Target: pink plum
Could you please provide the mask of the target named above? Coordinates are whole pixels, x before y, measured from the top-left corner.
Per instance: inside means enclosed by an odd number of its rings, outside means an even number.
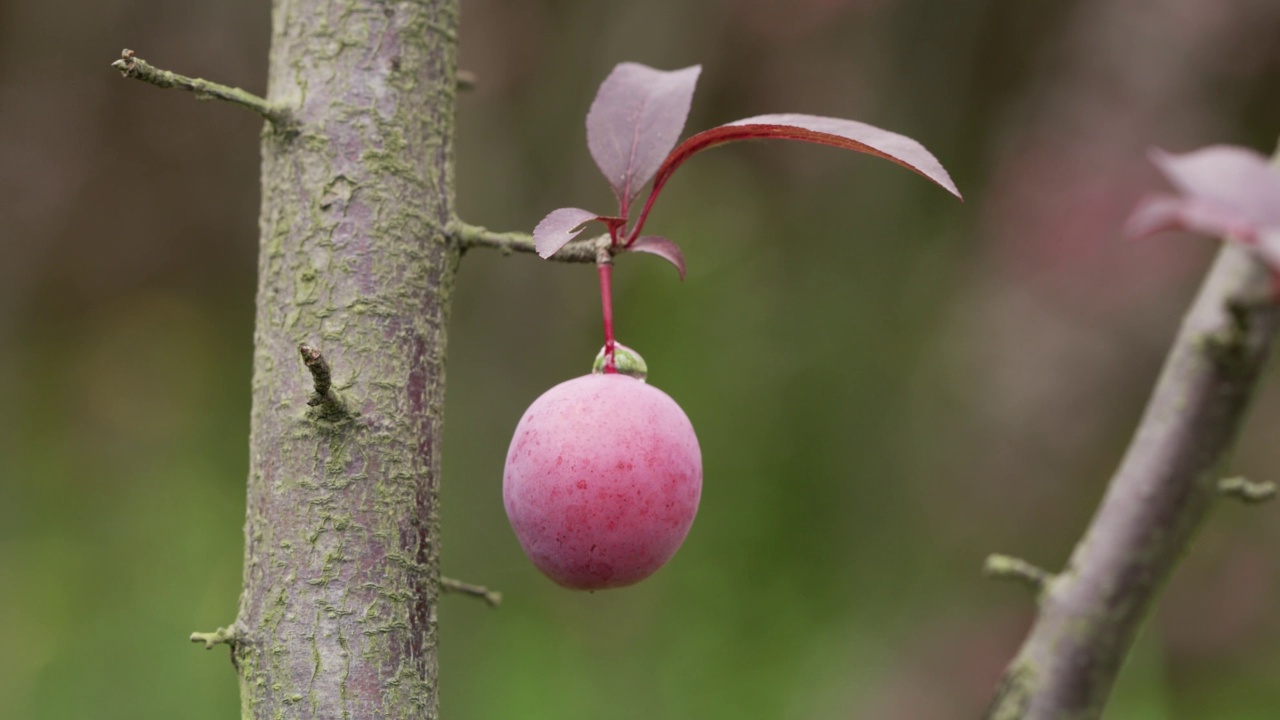
[[[662,391],[627,375],[613,373],[582,376],[559,384],[535,400],[518,423],[506,460],[503,487],[504,503],[511,525],[525,553],[541,571],[560,585],[573,589],[594,590],[632,585],[654,573],[674,555],[688,533],[698,508],[702,479],[700,451],[692,425],[677,403]]]

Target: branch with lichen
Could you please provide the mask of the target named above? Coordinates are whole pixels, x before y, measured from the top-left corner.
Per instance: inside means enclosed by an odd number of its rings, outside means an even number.
[[[189,638],[191,642],[195,643],[199,642],[204,644],[206,650],[211,649],[219,644],[235,645],[237,638],[235,627],[230,627],[220,627],[212,632],[192,632]]]
[[[997,575],[1021,577],[1041,584],[1039,613],[1020,651],[1005,672],[987,716],[988,720],[1092,720],[1099,717],[1138,627],[1217,499],[1224,494],[1259,498],[1275,490],[1238,480],[1219,482],[1219,468],[1234,441],[1280,327],[1280,303],[1258,301],[1258,297],[1271,297],[1271,276],[1251,252],[1236,245],[1225,244],[1181,327],[1134,437],[1094,517],[1062,573],[1027,572],[1015,563],[996,561]]]
[[[242,89],[223,85],[199,78],[193,78],[158,68],[137,57],[132,50],[124,49],[120,59],[111,64],[124,76],[139,80],[163,89],[182,89],[195,93],[198,99],[216,99],[232,103],[253,111],[278,127],[286,127],[292,123],[288,110]]]
[[[530,234],[517,232],[498,232],[456,221],[449,226],[450,236],[462,251],[478,247],[495,249],[506,255],[517,253],[537,254],[533,238]],[[602,244],[608,242],[608,235],[603,235],[595,238],[571,241],[548,259],[562,262],[581,263],[596,263]]]
[[[440,580],[440,588],[447,593],[455,593],[467,595],[482,599],[492,607],[497,607],[501,604],[502,596],[500,592],[491,590],[485,587],[442,576]]]

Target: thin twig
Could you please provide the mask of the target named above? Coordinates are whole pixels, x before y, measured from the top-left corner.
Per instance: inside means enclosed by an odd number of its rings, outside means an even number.
[[[1093,720],[1098,717],[1143,618],[1218,496],[1218,467],[1232,445],[1280,325],[1278,305],[1249,301],[1268,288],[1269,274],[1248,250],[1225,243],[1181,327],[1136,433],[1090,525],[1076,547],[1065,570],[1045,584],[1036,621],[1019,652],[1006,671],[987,716],[990,720]]]
[[[230,627],[220,627],[212,632],[192,632],[189,638],[191,642],[202,642],[207,650],[212,648],[219,644],[223,644],[234,645],[237,641],[237,636],[234,626]]]
[[[123,76],[140,80],[164,89],[182,89],[195,93],[198,98],[224,100],[255,112],[278,127],[285,127],[291,124],[291,117],[286,109],[272,104],[266,100],[241,89],[223,85],[202,79],[189,77],[158,68],[135,56],[132,50],[124,49],[120,59],[112,63],[112,67],[118,69]]]
[[[305,343],[298,346],[299,353],[305,366],[312,376],[315,390],[307,402],[310,407],[317,408],[322,417],[339,417],[347,414],[344,406],[332,389],[332,378],[330,366],[319,349]]]
[[[1020,558],[999,554],[992,554],[987,557],[984,563],[983,572],[988,577],[1018,581],[1038,593],[1052,580],[1052,574]]]
[[[464,594],[483,599],[492,607],[499,607],[503,595],[497,591],[492,591],[485,587],[442,576],[440,580],[440,586],[443,592]]]
[[[1218,480],[1217,491],[1224,496],[1231,497],[1246,503],[1253,504],[1264,502],[1273,499],[1277,493],[1277,485],[1270,481],[1251,481],[1246,478],[1237,476]]]
[[[464,70],[459,70],[456,75],[456,82],[457,90],[461,92],[468,92],[473,91],[477,88],[478,80],[476,75],[472,72]]]
[[[497,249],[506,256],[516,252],[536,254],[535,244],[531,235],[517,232],[498,232],[456,221],[449,228],[450,235],[463,251],[475,247]],[[603,240],[607,241],[608,236],[604,235],[596,238],[572,241],[551,256],[550,260],[575,263],[596,263],[598,251]]]

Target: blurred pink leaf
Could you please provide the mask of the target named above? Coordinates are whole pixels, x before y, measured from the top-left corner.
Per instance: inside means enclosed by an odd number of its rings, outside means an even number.
[[[622,205],[628,204],[657,170],[666,154],[675,146],[687,118],[700,67],[695,66],[675,71],[662,71],[630,62],[617,65],[600,87],[586,118],[589,151]]]
[[[1253,223],[1243,219],[1238,211],[1228,206],[1202,199],[1171,195],[1150,195],[1140,201],[1127,221],[1125,227],[1125,234],[1135,238],[1146,237],[1163,231],[1180,230],[1216,237],[1233,237],[1244,242],[1252,242],[1256,234],[1256,227]]]
[[[1235,241],[1252,247],[1275,269],[1280,269],[1280,171],[1264,156],[1248,148],[1218,145],[1177,156],[1157,149],[1152,151],[1152,161],[1181,195],[1164,194],[1148,196],[1139,203],[1126,223],[1125,232],[1132,237],[1143,237],[1166,230],[1182,230]]]
[[[1215,145],[1181,155],[1175,155],[1156,149],[1151,152],[1152,161],[1162,172],[1173,186],[1185,196],[1229,208],[1256,225],[1280,225],[1280,171],[1263,155],[1249,148],[1223,145]]]
[[[791,140],[820,144],[851,150],[887,159],[925,177],[962,200],[961,195],[946,170],[930,152],[913,139],[860,122],[835,118],[798,114],[777,114],[751,117],[704,131],[689,137],[669,154],[657,171],[651,191],[633,232],[638,233],[663,186],[677,168],[697,152],[729,142],[768,139]]]
[[[545,259],[551,256],[569,242],[582,231],[582,225],[600,217],[595,213],[577,208],[561,208],[552,211],[536,226],[533,233],[534,244],[538,255]]]
[[[678,245],[672,241],[664,237],[653,235],[641,236],[628,246],[627,250],[655,255],[666,260],[675,266],[682,282],[686,274],[686,267],[683,255]]]

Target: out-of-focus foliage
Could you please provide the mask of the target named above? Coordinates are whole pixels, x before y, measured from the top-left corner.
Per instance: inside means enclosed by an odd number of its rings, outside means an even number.
[[[1054,567],[1062,564],[1119,455],[1210,248],[1200,240],[1124,241],[1120,225],[1140,194],[1162,186],[1143,156],[1152,144],[1177,152],[1221,141],[1269,150],[1280,130],[1280,6],[1272,0],[1081,0],[1032,3],[906,0],[463,2],[462,62],[480,81],[459,107],[459,213],[471,223],[528,231],[549,207],[606,207],[609,198],[583,142],[583,115],[600,80],[621,59],[667,68],[704,66],[690,128],[779,110],[856,118],[920,139],[949,167],[966,205],[879,161],[797,145],[742,147],[700,155],[672,184],[646,229],[679,238],[690,267],[684,284],[652,257],[623,256],[615,273],[619,337],[649,360],[651,381],[680,402],[698,429],[706,468],[702,509],[685,546],[668,567],[634,589],[574,595],[550,584],[524,559],[502,512],[500,475],[509,435],[525,406],[550,385],[587,371],[601,341],[594,273],[588,268],[473,252],[461,268],[451,335],[443,507],[445,571],[504,591],[502,609],[451,596],[442,605],[442,708],[448,718],[860,718],[922,720],[975,717],[1029,620],[1030,602],[1019,590],[980,579],[981,558],[999,549]],[[238,712],[235,678],[222,647],[208,654],[185,637],[232,620],[239,589],[257,222],[257,118],[238,109],[122,80],[107,65],[126,45],[161,66],[262,91],[269,31],[265,2],[0,1],[0,637],[0,716],[7,718],[229,718]],[[1225,507],[1212,519],[1166,595],[1119,687],[1111,718],[1264,720],[1280,705],[1280,529],[1273,509]],[[1275,475],[1280,394],[1261,397],[1233,470],[1263,478]]]

